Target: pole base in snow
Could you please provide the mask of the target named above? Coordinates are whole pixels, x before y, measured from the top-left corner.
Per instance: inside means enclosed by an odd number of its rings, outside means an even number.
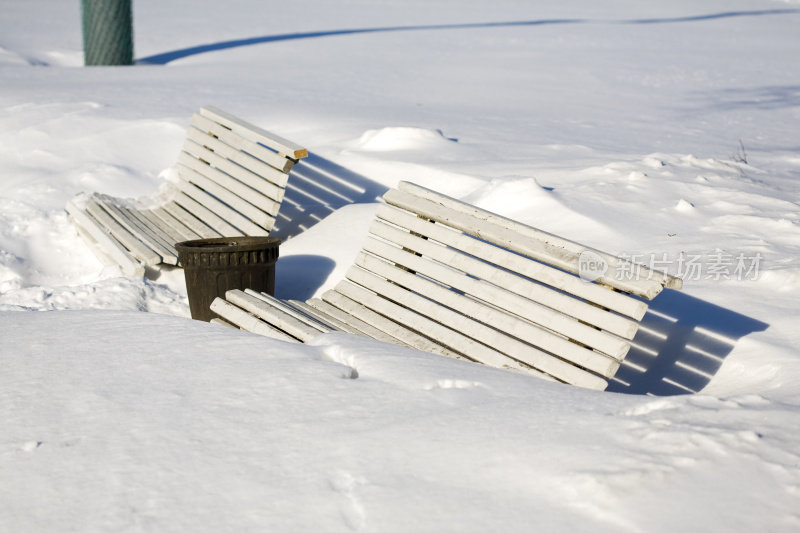
[[[85,66],[108,65],[133,65],[132,11],[131,0],[82,0],[82,20]]]

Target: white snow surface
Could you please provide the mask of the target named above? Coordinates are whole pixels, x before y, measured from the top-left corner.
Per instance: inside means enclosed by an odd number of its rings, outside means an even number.
[[[791,0],[555,1],[300,0],[281,4],[243,0],[134,0],[136,66],[83,68],[79,1],[4,0],[0,31],[0,532],[99,531],[647,531],[800,531],[800,208],[800,2]],[[406,179],[596,248],[685,270],[683,291],[666,291],[652,302],[630,356],[607,392],[595,392],[342,334],[327,335],[308,345],[288,344],[190,319],[182,271],[163,269],[135,279],[99,262],[75,233],[62,206],[78,191],[97,191],[130,198],[155,194],[176,159],[190,114],[210,103],[309,147],[311,157],[297,167],[276,233],[284,239],[277,269],[277,296],[306,299],[335,285],[356,255],[382,192]],[[312,203],[298,191],[305,179],[324,184],[330,194]]]

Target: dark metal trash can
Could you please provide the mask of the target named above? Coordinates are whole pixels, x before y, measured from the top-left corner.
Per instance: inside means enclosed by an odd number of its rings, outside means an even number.
[[[224,297],[226,291],[233,289],[251,289],[274,295],[275,275],[275,266],[279,253],[280,239],[273,237],[229,237],[186,241],[176,244],[179,262],[183,266],[192,319],[208,321],[217,316],[208,308],[216,297]]]

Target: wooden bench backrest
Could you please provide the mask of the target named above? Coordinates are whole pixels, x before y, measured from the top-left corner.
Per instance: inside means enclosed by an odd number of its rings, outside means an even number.
[[[178,190],[175,201],[180,207],[224,236],[249,235],[267,235],[274,225],[276,216],[283,198],[289,172],[296,161],[308,155],[306,149],[298,145],[213,107],[204,107],[193,116],[177,165],[179,179],[174,182]]]
[[[595,250],[590,250],[609,263],[609,272],[592,283],[578,277],[580,254],[588,248],[403,181],[398,189],[387,192],[363,249],[341,283],[310,305],[339,309],[405,343],[432,351],[446,351],[494,366],[509,367],[546,374],[561,381],[603,390],[626,354],[648,304],[625,293],[630,293],[650,299],[666,287],[680,288],[680,279],[645,270],[639,279],[618,279],[612,274],[622,260]]]

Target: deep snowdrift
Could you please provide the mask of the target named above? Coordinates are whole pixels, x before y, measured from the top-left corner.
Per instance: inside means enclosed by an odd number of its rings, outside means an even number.
[[[760,0],[642,5],[625,2],[393,2],[295,2],[277,7],[247,0],[216,2],[135,0],[136,68],[82,68],[78,2],[7,2],[0,28],[0,404],[0,531],[222,530],[553,531],[797,530],[800,526],[800,367],[797,299],[800,292],[800,66],[800,2]],[[178,152],[190,113],[211,103],[308,146],[312,156],[297,168],[277,232],[284,240],[278,265],[278,296],[305,299],[332,286],[353,261],[381,193],[405,178],[588,245],[668,267],[686,279],[682,292],[667,291],[654,301],[628,361],[607,393],[592,392],[343,335],[325,336],[312,345],[296,346],[189,320],[181,270],[151,272],[146,279],[127,278],[96,260],[70,226],[62,205],[79,190],[135,197],[155,193]],[[305,179],[326,185],[332,194],[311,203],[300,193]]]

